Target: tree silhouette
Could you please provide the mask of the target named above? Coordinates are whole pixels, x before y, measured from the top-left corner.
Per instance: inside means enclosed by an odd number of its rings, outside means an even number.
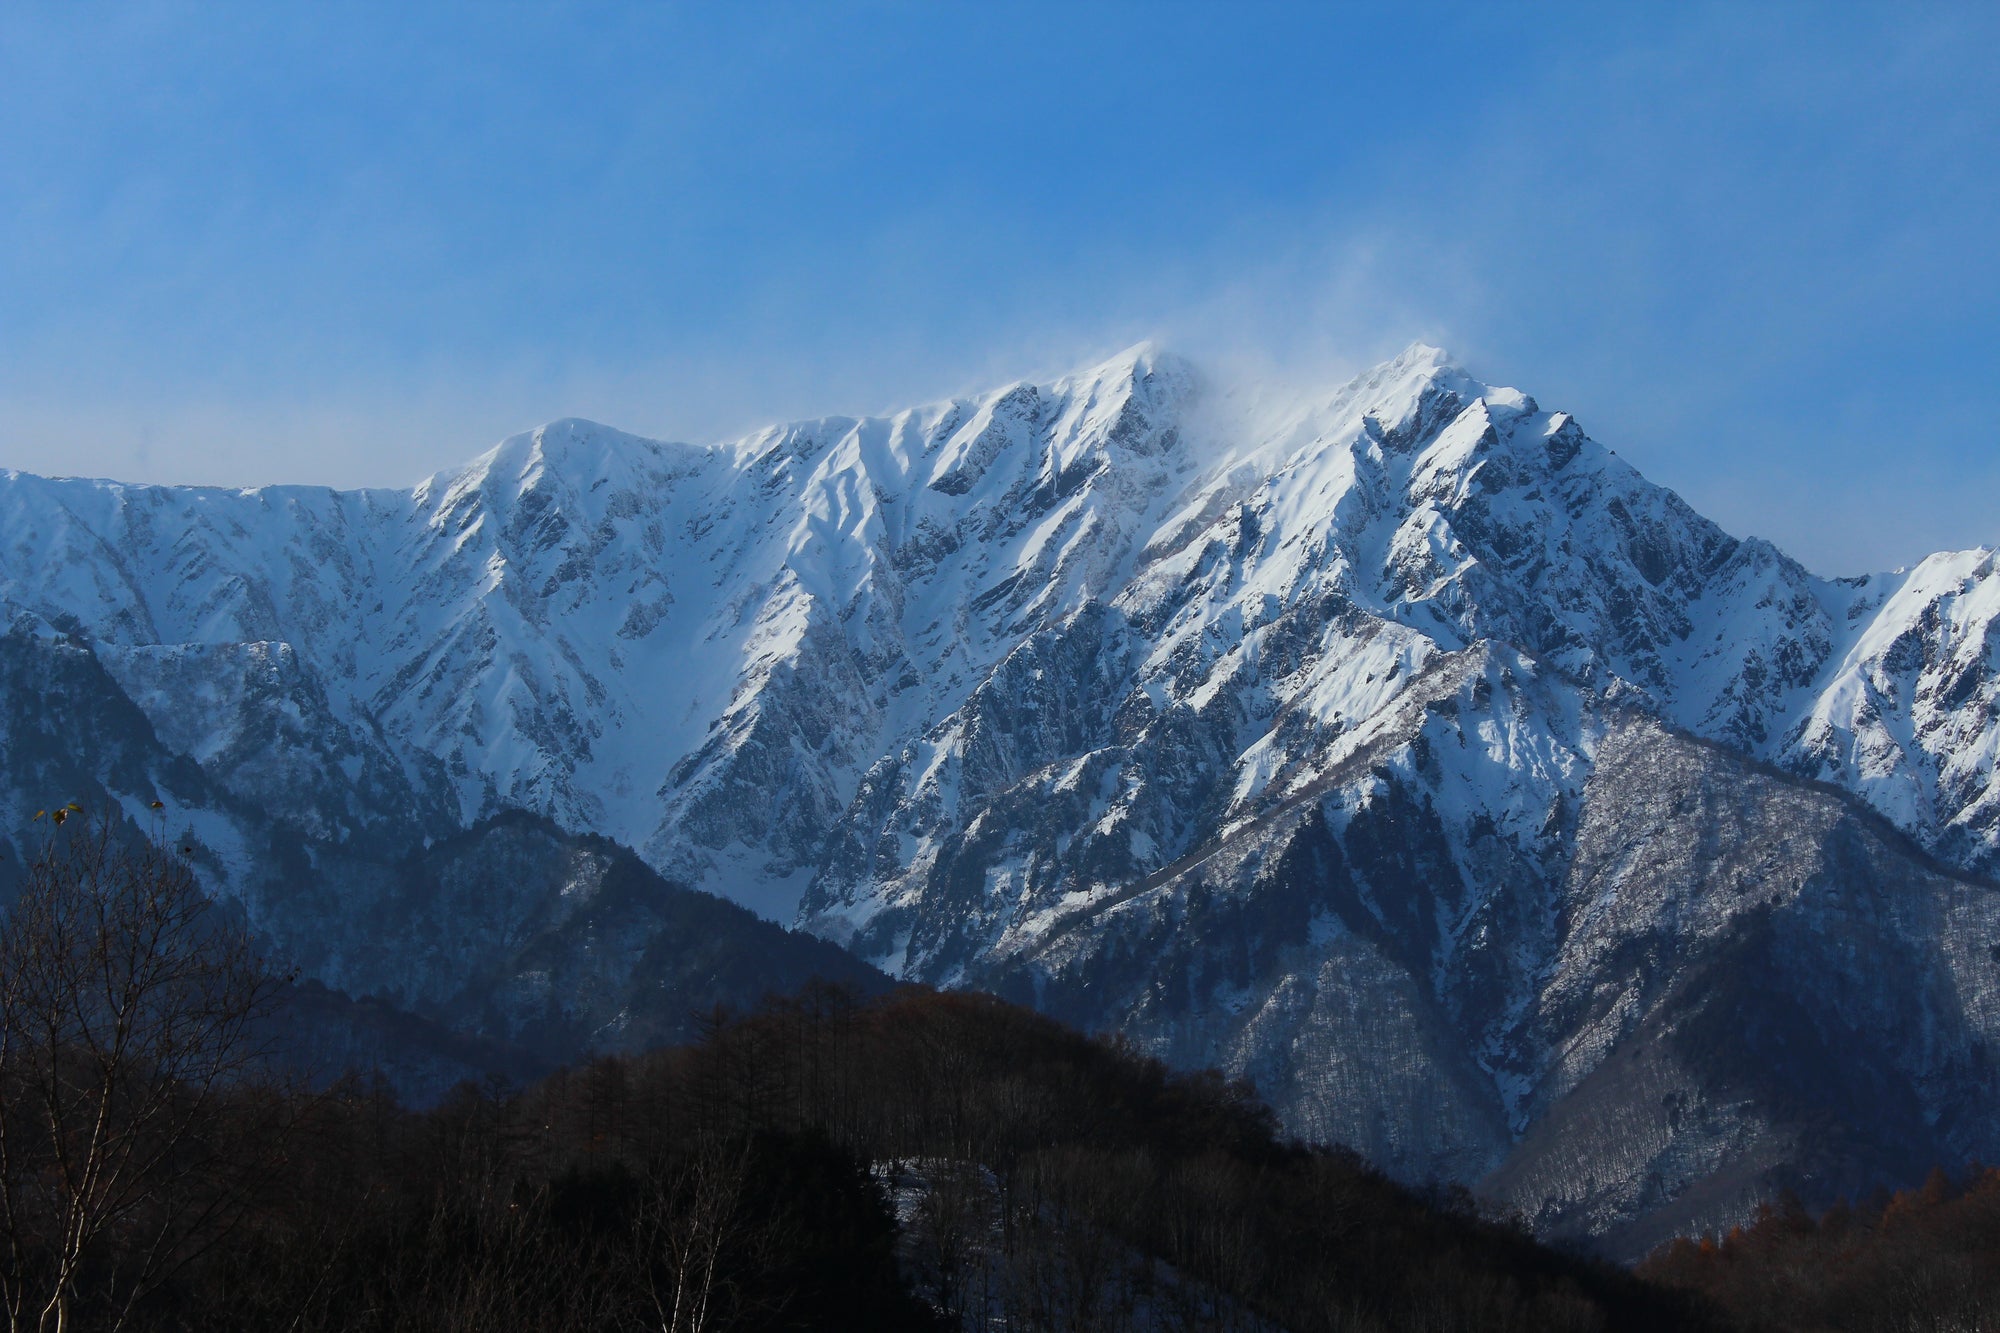
[[[47,817],[48,835],[0,929],[0,1265],[0,1293],[9,1329],[120,1328],[144,1296],[227,1231],[258,1160],[240,1079],[258,1058],[257,1024],[277,989],[243,936],[212,910],[183,854],[168,842],[157,802],[150,836],[111,811],[88,817],[72,804]]]

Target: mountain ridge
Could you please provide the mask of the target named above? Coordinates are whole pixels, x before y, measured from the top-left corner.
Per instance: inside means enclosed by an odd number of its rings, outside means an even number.
[[[1699,1018],[1685,991],[1635,989],[1619,1017],[1547,1006],[1568,988],[1606,985],[1619,950],[1709,969],[1708,944],[1658,927],[1685,915],[1739,929],[1733,859],[1624,867],[1602,883],[1669,895],[1672,913],[1625,915],[1570,901],[1614,810],[1680,820],[1596,779],[1602,756],[1638,744],[1698,803],[1725,789],[1754,806],[1735,825],[1764,837],[1800,818],[1776,919],[1815,920],[1819,901],[1893,902],[1892,880],[1980,915],[2000,860],[2000,581],[1991,551],[1941,553],[1897,574],[1822,580],[1763,540],[1731,536],[1527,394],[1486,384],[1422,343],[1340,387],[1267,413],[1231,408],[1193,365],[1146,344],[1072,375],[876,417],[822,417],[711,446],[663,444],[570,418],[523,433],[406,491],[181,490],[0,475],[0,607],[23,634],[75,637],[201,781],[300,846],[322,899],[363,892],[341,866],[521,807],[635,847],[658,872],[806,927],[911,980],[988,986],[1185,1061],[1256,1073],[1294,1128],[1346,1137],[1404,1175],[1546,1179],[1506,1167],[1550,1108],[1576,1040],[1600,1054]],[[1974,1053],[2000,1037],[1980,976],[1940,937],[1926,946],[1933,991],[1897,1019],[1960,1043],[1928,1066],[1890,1064],[1922,1104],[1944,1109],[1992,1082]],[[305,898],[255,867],[260,841],[234,816],[203,818],[215,879],[280,940],[307,947]],[[1644,1191],[1513,1202],[1549,1225],[1608,1235],[1720,1179],[1709,1173]],[[1819,780],[1861,802],[1902,834],[1836,855]],[[1969,1126],[1936,1142],[1942,1156],[2000,1148],[2000,1126]],[[1807,992],[1840,962],[1782,934]],[[1677,1070],[1690,1104],[1710,1105],[1722,1064]],[[1576,952],[1587,920],[1609,921],[1610,954]],[[1327,1111],[1332,1097],[1373,1101],[1366,1122]],[[1919,948],[1879,912],[1881,948]],[[1719,1113],[1750,1135],[1761,1111]]]

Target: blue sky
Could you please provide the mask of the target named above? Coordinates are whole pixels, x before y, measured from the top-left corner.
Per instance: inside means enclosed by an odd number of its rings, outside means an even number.
[[[1895,565],[1940,547],[1999,543],[2000,231],[2000,6],[1282,5],[774,4],[529,6],[9,5],[0,9],[0,465],[163,481],[406,484],[539,420],[579,414],[661,437],[712,439],[782,417],[877,410],[1055,370],[1148,336],[1227,371],[1328,382],[1419,337],[1450,347],[1476,374],[1529,389],[1733,530],[1768,535],[1828,574]]]

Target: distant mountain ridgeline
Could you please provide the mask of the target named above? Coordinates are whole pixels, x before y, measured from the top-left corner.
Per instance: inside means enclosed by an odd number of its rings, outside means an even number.
[[[894,978],[991,990],[1169,1060],[1252,1079],[1292,1133],[1353,1147],[1402,1180],[1462,1179],[1548,1234],[1636,1257],[1672,1234],[1731,1224],[1786,1187],[1813,1203],[2000,1152],[2000,895],[1984,877],[2000,865],[2000,580],[1991,551],[1943,553],[1899,574],[1823,580],[1761,541],[1730,536],[1523,392],[1482,384],[1427,347],[1280,410],[1247,410],[1174,357],[1144,346],[1071,376],[872,419],[824,418],[712,447],[661,444],[578,421],[553,422],[408,491],[229,490],[0,477],[0,799],[25,812],[60,794],[92,807],[166,805],[206,881],[312,982],[330,1053],[381,1051],[390,1010],[432,1025],[398,1078],[434,1092],[460,1074],[459,1040],[518,1070],[687,1038],[690,1013],[827,973],[878,990]],[[818,937],[784,933],[695,890],[711,891]]]

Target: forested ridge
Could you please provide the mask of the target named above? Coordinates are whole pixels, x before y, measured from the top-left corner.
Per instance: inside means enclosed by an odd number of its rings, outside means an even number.
[[[971,1325],[1039,1329],[1667,1329],[1693,1326],[1693,1307],[1607,1264],[1560,1254],[1477,1214],[1463,1193],[1425,1196],[1394,1184],[1349,1154],[1282,1143],[1250,1089],[1209,1074],[1185,1075],[990,997],[912,990],[862,1004],[842,990],[815,987],[743,1018],[714,1017],[699,1042],[638,1057],[598,1058],[520,1090],[468,1085],[428,1112],[402,1108],[384,1084],[353,1078],[327,1093],[295,1093],[279,1127],[260,1098],[266,1159],[227,1238],[193,1259],[134,1311],[128,1327],[234,1329],[940,1329]]]
[[[1682,1238],[1658,1249],[1637,1270],[1649,1280],[1700,1296],[1732,1314],[1742,1327],[1782,1333],[1826,1333],[1868,1330],[1918,1330],[1935,1333],[2000,1328],[2000,1171],[1976,1164],[1957,1177],[1936,1169],[1922,1186],[1895,1192],[1882,1188],[1860,1201],[1844,1200],[1815,1215],[1788,1194],[1761,1207],[1753,1220],[1718,1237]]]
[[[989,995],[908,987],[877,995],[819,981],[742,1014],[711,1010],[684,1045],[590,1059],[528,1084],[465,1082],[434,1107],[405,1106],[381,1073],[351,1073],[330,1084],[288,1075],[274,1014],[283,991],[232,919],[212,914],[180,851],[160,837],[134,839],[117,818],[72,819],[70,806],[0,922],[0,1309],[10,1330],[950,1330],[1437,1330],[1971,1329],[1991,1326],[2000,1279],[2000,1173],[1981,1170],[1815,1217],[1782,1200],[1727,1236],[1668,1245],[1635,1271],[1539,1243],[1514,1219],[1486,1215],[1462,1187],[1407,1188],[1347,1151],[1288,1140],[1252,1088],[1211,1071],[1186,1072]]]

